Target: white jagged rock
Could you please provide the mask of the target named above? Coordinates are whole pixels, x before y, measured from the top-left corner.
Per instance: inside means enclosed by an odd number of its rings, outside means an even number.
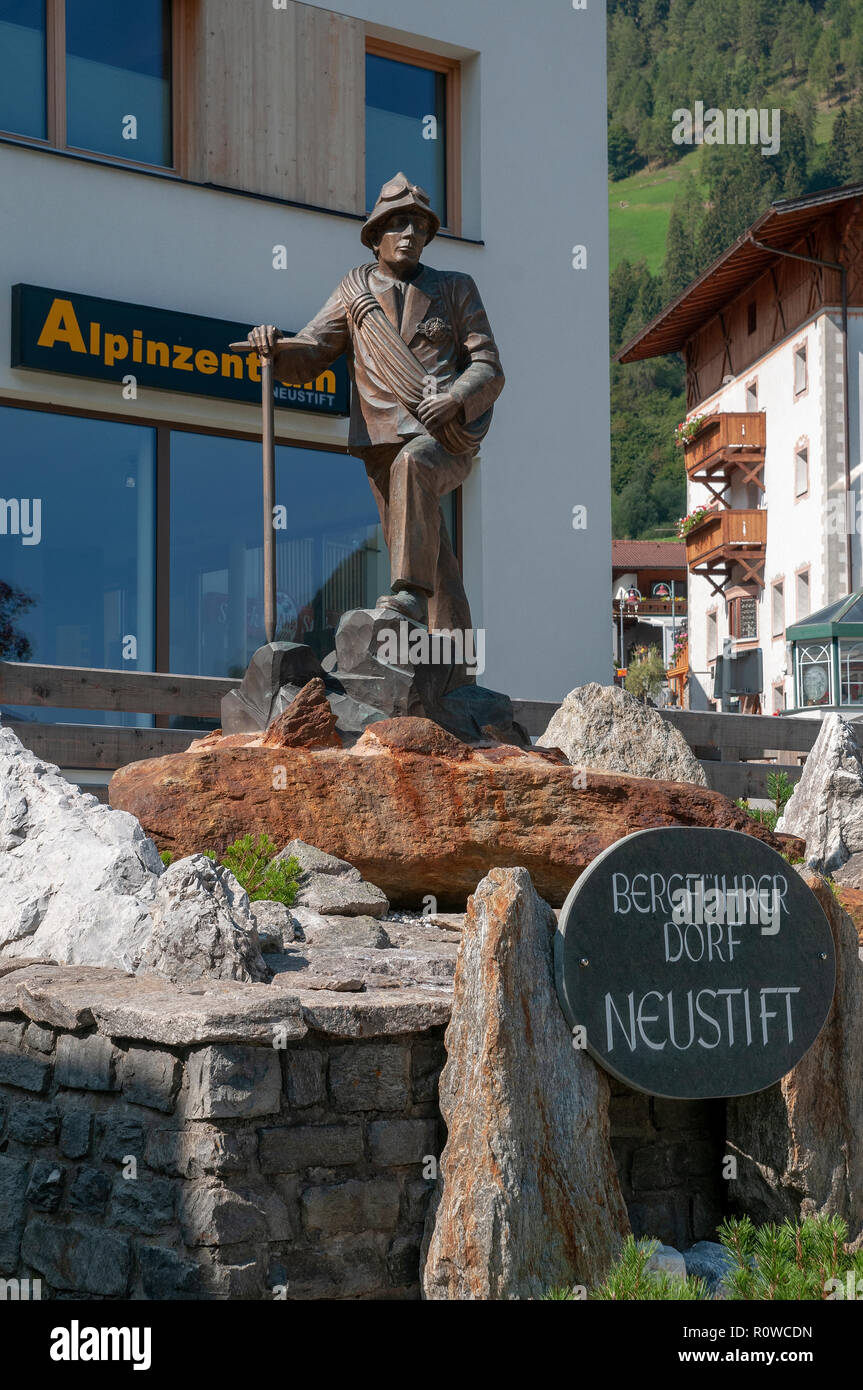
[[[141,960],[141,969],[154,970],[175,982],[186,982],[206,978],[263,982],[271,977],[262,957],[256,923],[247,894],[230,871],[199,854],[172,863],[161,877],[151,908],[152,932]]]
[[[106,807],[65,780],[54,765],[45,763],[24,747],[11,729],[0,729],[0,957],[27,955],[48,957],[69,964],[97,964],[134,971],[153,928],[148,907],[164,869],[157,850],[133,815]]]
[[[590,683],[570,691],[537,742],[538,747],[559,747],[573,766],[667,781],[683,782],[706,786],[704,770],[677,729],[654,709],[645,705],[621,688]]]
[[[803,772],[776,827],[777,831],[793,834],[806,841],[806,866],[855,887],[863,886],[863,759],[854,726],[837,713],[825,717],[818,737],[806,761]]]
[[[240,980],[268,979],[247,896],[231,874],[200,855],[178,861],[166,872],[155,845],[130,813],[109,808],[65,780],[54,765],[45,763],[25,747],[11,729],[0,728],[0,959],[24,956],[49,958],[63,964],[108,967],[133,972],[145,967],[177,980],[207,977]]]

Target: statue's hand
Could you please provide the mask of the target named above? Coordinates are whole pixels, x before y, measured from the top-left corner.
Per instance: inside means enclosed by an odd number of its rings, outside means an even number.
[[[276,353],[276,343],[282,335],[277,327],[270,325],[262,325],[252,329],[248,335],[248,342],[261,354],[267,354],[273,357]]]
[[[461,409],[461,402],[449,393],[445,392],[432,396],[424,397],[417,408],[416,415],[418,419],[426,428],[431,429],[442,426],[457,415]]]

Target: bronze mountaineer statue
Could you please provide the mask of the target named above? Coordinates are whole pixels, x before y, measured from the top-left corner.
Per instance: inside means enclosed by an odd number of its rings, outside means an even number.
[[[425,191],[400,174],[383,186],[376,206],[362,228],[361,239],[377,260],[349,271],[325,305],[300,333],[286,343],[272,324],[253,329],[248,340],[256,349],[272,353],[275,377],[289,384],[312,379],[345,352],[353,385],[348,450],[364,461],[391,559],[391,592],[377,602],[433,628],[465,631],[471,627],[470,610],[438,501],[464,482],[491,420],[493,404],[504,386],[504,377],[488,318],[473,279],[467,274],[423,266],[419,256],[441,227]]]

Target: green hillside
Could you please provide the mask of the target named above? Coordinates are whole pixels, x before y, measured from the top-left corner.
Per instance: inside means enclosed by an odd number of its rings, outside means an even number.
[[[863,2],[854,0],[608,0],[610,307],[612,351],[616,351],[737,237],[774,200],[863,179]],[[635,537],[672,534],[686,503],[682,459],[673,442],[673,428],[685,414],[683,365],[678,357],[620,367],[612,363],[612,494],[614,535]],[[764,156],[758,146],[674,144],[674,111],[695,109],[696,100],[717,108],[779,108],[781,140],[776,154]]]
[[[628,177],[609,184],[609,224],[612,267],[624,258],[632,262],[644,259],[652,273],[659,272],[665,260],[667,232],[672,209],[684,175],[691,172],[698,182],[698,171],[703,151],[699,149],[688,154],[675,165],[659,167],[653,170],[643,169]]]

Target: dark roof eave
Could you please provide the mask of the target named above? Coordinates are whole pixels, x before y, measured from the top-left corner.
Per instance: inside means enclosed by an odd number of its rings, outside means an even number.
[[[772,259],[770,251],[752,245],[753,238],[770,225],[794,213],[815,211],[819,208],[838,204],[863,195],[863,184],[855,184],[843,189],[823,190],[819,193],[794,199],[776,200],[756,220],[689,285],[648,324],[615,354],[613,360],[624,364],[680,351],[696,329],[692,324],[684,324],[675,329],[669,322],[681,306],[698,297],[698,291],[712,285],[714,293],[701,296],[707,304],[706,314],[711,317],[768,267]],[[736,268],[730,267],[726,278],[730,282],[726,292],[713,283],[723,267],[740,255],[748,244],[751,249],[746,265]],[[804,235],[804,228],[794,226],[789,244]],[[650,337],[658,335],[664,325],[667,329],[659,344],[649,344]]]

